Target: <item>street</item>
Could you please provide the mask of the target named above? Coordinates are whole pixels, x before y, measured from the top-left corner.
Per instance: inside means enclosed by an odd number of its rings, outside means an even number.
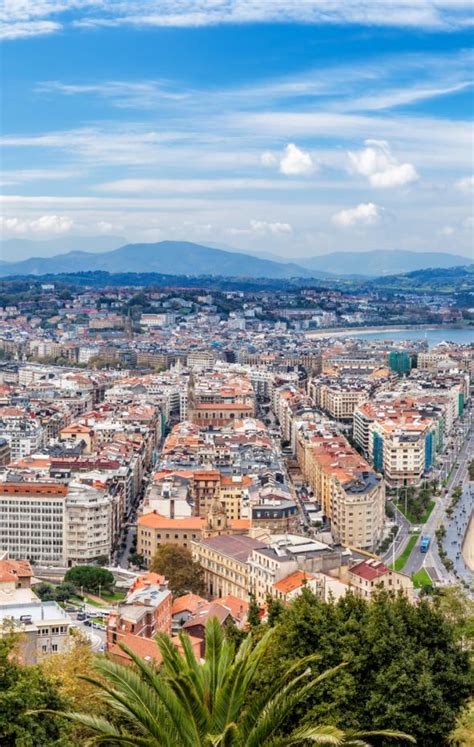
[[[474,451],[474,432],[471,431],[465,440],[455,462],[455,466],[449,478],[446,486],[447,490],[437,501],[427,522],[422,526],[421,535],[427,535],[431,537],[430,550],[425,554],[420,553],[418,540],[402,572],[412,575],[423,567],[429,569],[433,568],[441,582],[445,584],[451,584],[455,582],[453,574],[447,571],[442,563],[438,553],[435,534],[436,530],[441,523],[447,524],[447,520],[445,512],[451,501],[452,492],[455,487],[466,480],[469,462],[473,459]],[[462,537],[459,537],[456,552],[461,549]]]

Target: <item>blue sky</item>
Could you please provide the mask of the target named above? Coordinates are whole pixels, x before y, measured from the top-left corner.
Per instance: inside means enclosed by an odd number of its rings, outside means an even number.
[[[46,238],[113,233],[134,240],[185,239],[222,246],[269,251],[292,257],[342,250],[390,249],[437,250],[469,255],[473,252],[472,19],[468,0],[201,0],[10,0],[0,22],[3,101],[1,124],[3,205],[1,221],[2,237]]]

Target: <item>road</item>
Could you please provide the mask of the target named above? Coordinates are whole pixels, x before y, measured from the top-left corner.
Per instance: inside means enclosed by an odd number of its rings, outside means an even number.
[[[77,620],[77,613],[70,613],[70,616],[73,621],[73,626],[81,632],[90,642],[92,651],[99,653],[105,651],[106,632],[101,630],[95,629],[90,626],[85,625],[83,621]]]
[[[402,572],[412,575],[423,567],[429,569],[434,568],[438,579],[445,584],[455,583],[455,579],[452,573],[447,572],[442,563],[438,553],[435,535],[436,530],[441,523],[446,523],[446,509],[450,504],[453,489],[460,483],[464,483],[466,479],[468,466],[473,457],[474,451],[474,433],[472,429],[466,438],[457,457],[456,464],[448,480],[446,493],[438,499],[428,520],[422,527],[421,535],[429,535],[432,539],[428,553],[422,554],[419,550],[419,539]]]

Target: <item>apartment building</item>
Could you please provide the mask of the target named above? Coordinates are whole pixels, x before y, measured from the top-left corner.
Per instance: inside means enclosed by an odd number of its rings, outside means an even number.
[[[300,435],[301,442],[298,452],[300,466],[318,501],[324,514],[331,521],[331,531],[335,540],[345,545],[368,549],[375,549],[382,538],[385,515],[385,489],[383,480],[349,444],[343,436],[330,433],[315,433],[302,431]]]
[[[410,599],[412,599],[414,586],[410,576],[390,569],[381,561],[374,559],[369,559],[360,562],[348,569],[348,582],[350,587],[354,594],[369,599],[381,589],[394,592],[402,592]]]
[[[45,436],[45,432],[38,420],[21,408],[11,407],[0,408],[0,437],[6,441],[9,447],[12,460],[22,458],[41,450],[44,444]]]
[[[138,518],[137,523],[137,553],[143,556],[148,564],[154,556],[160,544],[172,544],[184,547],[191,547],[191,542],[200,540],[205,526],[206,520],[200,517],[170,518],[162,516],[154,512],[150,512]]]
[[[0,438],[0,467],[7,465],[11,460],[11,453],[9,443],[6,438]]]
[[[443,446],[444,422],[441,409],[418,404],[410,399],[365,402],[354,414],[354,439],[361,447],[376,471],[384,474],[385,481],[391,485],[418,485],[435,463],[437,454]]]
[[[212,598],[230,595],[243,600],[247,600],[250,588],[249,571],[249,558],[254,549],[266,547],[264,543],[245,535],[241,536],[230,536],[222,535],[204,539],[200,542],[192,541],[193,558],[203,567],[206,593]]]
[[[71,639],[70,635],[71,619],[64,610],[55,601],[41,602],[31,591],[24,589],[19,589],[12,596],[19,600],[5,601],[6,597],[3,594],[0,606],[0,636],[10,629],[19,634],[19,651],[22,662],[27,665],[34,665],[51,655],[63,653],[69,649]],[[28,598],[21,592],[28,592]]]
[[[292,602],[296,598],[301,595],[305,588],[326,602],[333,600],[337,601],[338,599],[346,594],[350,587],[345,583],[336,578],[325,573],[314,573],[298,570],[292,573],[288,576],[274,583],[271,593],[273,597],[287,604]]]
[[[106,636],[108,656],[121,663],[130,663],[131,659],[120,647],[120,642],[128,645],[132,642],[132,650],[137,639],[144,639],[153,640],[158,632],[164,632],[171,635],[172,619],[172,595],[168,588],[168,582],[164,577],[154,573],[147,573],[135,579],[125,599],[108,618]]]
[[[67,565],[72,566],[78,564],[90,564],[100,557],[110,558],[112,547],[112,529],[113,525],[112,502],[110,494],[102,488],[98,488],[82,483],[70,483],[67,490],[66,503],[66,540],[65,547],[67,558]]]
[[[253,549],[248,562],[250,588],[258,603],[264,605],[267,595],[276,596],[275,589],[278,582],[299,571],[310,573],[340,569],[343,554],[324,543],[299,535],[289,535],[271,535],[265,545]]]
[[[67,483],[22,481],[18,482],[0,483],[0,551],[6,551],[11,559],[27,558],[39,565],[71,566],[80,563],[90,563],[102,556],[110,557],[112,545],[112,500],[107,491],[85,484],[72,482]]]
[[[369,399],[375,387],[372,382],[365,382],[358,378],[346,378],[339,381],[329,378],[315,379],[311,380],[308,386],[308,393],[318,407],[325,411],[330,417],[336,420],[347,421],[352,419],[355,408],[362,403]]]
[[[66,555],[66,527],[67,523],[66,504],[67,486],[49,482],[0,483],[0,551],[6,551],[10,558],[19,560],[26,558],[40,565],[65,565]]]

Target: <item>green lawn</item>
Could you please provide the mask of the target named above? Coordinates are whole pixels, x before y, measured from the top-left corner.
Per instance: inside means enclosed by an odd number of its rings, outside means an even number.
[[[425,568],[422,568],[416,573],[412,577],[415,588],[419,589],[422,588],[433,588],[433,582],[431,578]]]
[[[101,598],[105,600],[110,602],[115,601],[120,601],[124,599],[125,597],[125,592],[121,591],[109,592],[104,591],[101,595]]]
[[[402,571],[411,554],[411,553],[417,542],[420,532],[412,534],[404,550],[400,556],[396,560],[393,569],[396,571]],[[390,567],[392,568],[392,564]]]

